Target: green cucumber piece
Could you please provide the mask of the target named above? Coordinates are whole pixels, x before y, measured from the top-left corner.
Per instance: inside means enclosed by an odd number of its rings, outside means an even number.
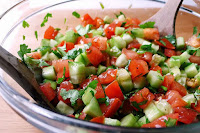
[[[145,114],[145,115],[148,119],[150,122],[151,122],[160,117],[164,115],[156,106],[154,103],[154,101],[153,101],[143,110]]]
[[[176,41],[177,43],[176,44],[176,48],[179,50],[184,48],[185,46],[185,42],[183,37],[178,37]]]
[[[42,47],[45,46],[50,46],[50,40],[48,39],[42,39],[41,42],[40,46]]]
[[[125,54],[121,54],[117,59],[115,65],[118,67],[125,67],[128,63],[128,59],[127,59]]]
[[[100,65],[98,66],[97,75],[99,75],[104,72],[106,71],[106,67],[102,65]]]
[[[119,36],[114,36],[116,37],[112,37],[110,40],[110,44],[111,48],[115,46],[119,49],[122,49],[126,47],[126,42]]]
[[[135,127],[136,121],[137,123],[137,118],[131,113],[127,115],[121,119],[121,126],[128,127]]]
[[[108,54],[111,56],[119,57],[121,54],[121,50],[116,46],[112,47],[109,51]],[[108,47],[108,49],[109,49],[109,48]]]
[[[154,53],[156,53],[159,50],[159,45],[156,45],[153,42],[151,47]],[[163,58],[165,58],[163,57]],[[163,59],[163,60],[165,60]]]
[[[187,61],[190,57],[191,55],[187,53],[189,52],[186,51],[184,52],[180,55],[180,63],[182,64]]]
[[[51,47],[49,46],[44,46],[40,48],[39,51],[41,52],[42,56],[46,54],[47,52],[51,52]]]
[[[52,88],[53,88],[55,91],[57,87],[57,83],[54,81],[46,79],[44,79],[43,83],[50,83]]]
[[[159,64],[164,62],[165,60],[165,58],[163,56],[156,54],[155,53],[152,57],[152,59],[150,63],[151,66],[152,64],[156,66],[159,65]]]
[[[133,87],[137,89],[141,89],[145,87],[143,86],[145,86],[147,81],[146,82],[146,77],[139,77],[141,78],[137,78],[133,80]]]
[[[196,101],[196,97],[195,99],[194,94],[188,94],[183,97],[181,98],[186,102],[187,102],[188,105],[186,106],[190,107],[192,103],[195,103]]]
[[[168,73],[169,73],[169,68],[167,63],[164,63],[160,66],[162,70],[162,74],[165,75]]]
[[[49,52],[45,52],[47,53],[40,58],[44,60],[46,61],[49,61]]]
[[[131,43],[133,40],[133,38],[131,37],[132,36],[126,33],[124,33],[122,37],[122,38],[126,43],[127,44]]]
[[[56,60],[60,59],[53,53],[49,53],[48,56],[50,61]]]
[[[51,80],[56,80],[56,74],[54,68],[54,66],[47,66],[49,67],[44,67],[42,70],[42,74],[43,78]]]
[[[93,37],[98,36],[102,36],[103,32],[104,32],[102,28],[101,29],[97,29],[97,30],[94,29],[89,32],[93,34]]]
[[[77,84],[81,83],[85,80],[86,76],[86,68],[84,64],[80,62],[68,62],[69,67],[70,79],[73,84]]]
[[[93,66],[89,66],[87,67],[86,68],[86,77],[90,76],[91,74],[96,75],[97,73],[97,68]]]
[[[57,41],[56,41],[52,39],[50,39],[50,44],[48,45],[52,48],[58,45]]]
[[[196,77],[194,76],[198,74],[198,71],[194,63],[190,64],[189,66],[185,67],[185,71],[187,75],[188,78],[191,78]]]
[[[187,77],[183,77],[181,76],[182,74],[176,78],[176,81],[182,85],[185,86],[186,85],[186,81]]]
[[[169,67],[172,67],[170,68],[177,66],[179,69],[181,65],[180,56],[172,56],[169,60]]]
[[[85,66],[89,65],[90,63],[90,62],[87,56],[86,52],[82,53],[76,57],[74,61],[76,62],[80,62],[84,64],[85,64]]]
[[[131,31],[131,32],[133,35],[134,36],[140,38],[144,38],[144,33],[143,29],[139,28],[133,28]],[[141,44],[143,43],[138,42]]]
[[[117,72],[117,80],[119,84],[123,89],[125,92],[129,92],[133,89],[133,85],[132,80],[130,74],[126,71],[128,70],[126,70],[122,68],[123,69],[119,69]]]
[[[66,31],[65,35],[62,37],[58,39],[58,44],[59,44],[63,41],[75,43],[77,39],[78,36],[77,35],[73,30],[69,30],[67,31]]]
[[[74,114],[72,113],[74,113],[74,109],[69,106],[62,101],[59,101],[59,102],[56,107],[56,109],[59,109],[57,110],[66,115]]]
[[[93,117],[95,117],[102,116],[102,112],[100,108],[99,104],[96,98],[94,97],[93,97],[88,105],[86,105],[86,106],[83,110],[83,112]]]
[[[106,15],[103,20],[104,20],[105,25],[106,24],[109,24],[113,22],[113,19]]]
[[[85,92],[82,97],[82,100],[85,105],[88,105],[93,97],[95,97],[92,95],[94,94],[95,95],[96,94],[96,90],[95,90],[92,88],[88,87],[85,91]],[[91,93],[91,91],[92,91],[92,92]],[[93,94],[92,94],[92,93],[93,93]]]
[[[62,38],[64,35],[62,33],[58,33],[55,38],[56,39],[54,40],[58,42],[60,38]]]
[[[114,126],[120,126],[121,124],[122,123],[118,120],[117,119],[105,118],[104,124]]]
[[[125,28],[123,27],[116,27],[115,30],[115,35],[120,35],[124,32]]]
[[[150,70],[147,76],[147,81],[149,82],[152,87],[157,88],[161,85],[164,79],[164,78],[159,72]]]
[[[141,127],[143,126],[141,125],[147,124],[148,120],[149,119],[145,116],[144,116],[140,118],[137,122],[140,128]]]
[[[161,99],[163,100],[159,100],[158,102],[155,102],[156,107],[165,115],[172,113],[173,113],[173,109],[169,103],[164,99]]]
[[[126,21],[126,19],[124,15],[123,14],[119,16],[118,15],[118,20],[121,21]]]
[[[175,79],[179,77],[181,74],[181,72],[179,68],[177,67],[179,66],[174,66],[176,67],[170,68],[170,72],[175,78]]]

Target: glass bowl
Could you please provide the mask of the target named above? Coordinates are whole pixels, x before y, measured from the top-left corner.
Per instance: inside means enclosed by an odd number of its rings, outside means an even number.
[[[1,16],[0,26],[1,32],[0,41],[2,46],[14,55],[18,56],[17,54],[20,44],[24,43],[29,45],[33,49],[39,46],[45,30],[50,25],[61,28],[61,33],[65,31],[66,27],[73,27],[80,23],[78,19],[72,16],[72,11],[77,11],[82,15],[88,12],[93,18],[97,16],[102,17],[108,14],[113,17],[121,11],[127,16],[132,17],[137,17],[142,21],[148,18],[157,12],[162,7],[164,2],[159,0],[95,0],[77,0],[79,1],[71,0],[47,0],[43,1],[35,0],[23,0],[15,5]],[[155,129],[142,129],[122,127],[117,127],[93,123],[76,119],[58,114],[43,108],[38,105],[31,98],[19,85],[2,70],[0,70],[0,94],[9,105],[13,109],[21,116],[30,123],[45,132],[67,132],[71,133],[74,132],[85,133],[108,132],[129,132],[136,133],[141,132],[145,133],[166,132],[199,132],[200,128],[200,123],[195,123],[193,124],[167,128]],[[187,0],[184,7],[182,7],[178,14],[176,25],[176,35],[185,37],[186,41],[192,34],[193,27],[196,26],[200,29],[200,12],[195,3],[191,0]],[[40,25],[44,17],[48,13],[52,13],[53,17],[49,19],[45,26],[41,28]],[[22,20],[25,20],[30,24],[30,28],[22,28]],[[105,8],[102,10],[99,2],[102,2]],[[34,34],[36,30],[38,33],[38,41]],[[27,38],[23,41],[23,35]],[[65,17],[66,19],[66,23],[64,23]]]

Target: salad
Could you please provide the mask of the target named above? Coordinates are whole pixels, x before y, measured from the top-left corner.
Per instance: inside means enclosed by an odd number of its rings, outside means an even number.
[[[74,28],[68,29],[63,35],[60,31],[60,29],[49,26],[46,30],[40,45],[37,49],[31,51],[26,44],[21,44],[18,54],[30,69],[34,67],[40,67],[42,70],[43,81],[39,87],[49,101],[56,106],[57,110],[64,115],[87,121],[115,126],[133,127],[140,128],[158,128],[175,126],[183,124],[187,124],[194,123],[199,121],[198,117],[200,112],[200,34],[195,26],[193,35],[186,43],[183,37],[177,37],[170,35],[160,37],[158,29],[154,27],[155,22],[147,22],[144,24],[140,24],[140,20],[136,18],[129,18],[121,12],[117,14],[115,19],[108,16],[101,18],[97,17],[94,19],[88,14],[81,16],[76,12],[71,13],[80,20],[80,24]],[[48,19],[53,14],[48,13],[42,22],[41,27],[47,24]],[[24,28],[30,26],[25,20],[23,23]],[[35,32],[36,37],[37,39],[37,32]]]

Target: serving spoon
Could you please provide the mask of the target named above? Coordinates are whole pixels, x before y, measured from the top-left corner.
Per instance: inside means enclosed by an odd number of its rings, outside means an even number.
[[[53,111],[56,111],[55,107],[50,103],[39,88],[39,78],[35,78],[37,74],[35,74],[36,71],[40,73],[42,69],[38,68],[36,69],[38,70],[32,71],[24,64],[25,63],[10,53],[1,46],[0,47],[0,67],[16,81],[33,99],[40,105],[45,108],[49,109]],[[179,8],[182,3],[183,0],[168,0],[165,6],[161,9],[153,16],[149,19],[143,22],[144,23],[148,21],[154,21],[155,23],[155,27],[159,28],[160,35],[162,36],[175,33],[175,22],[177,13]]]
[[[161,36],[165,36],[170,34],[171,35],[175,35],[175,23],[177,14],[180,7],[183,1],[184,0],[168,0],[163,8],[162,8],[154,15],[148,19],[141,23],[144,24],[146,22],[150,21],[155,22],[155,27],[157,27],[159,31],[160,35]]]

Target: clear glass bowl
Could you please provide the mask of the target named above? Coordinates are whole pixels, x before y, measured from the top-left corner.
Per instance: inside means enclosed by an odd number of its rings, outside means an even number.
[[[0,22],[1,35],[0,40],[2,46],[13,54],[17,56],[17,52],[19,49],[20,44],[24,43],[29,45],[33,49],[39,46],[45,30],[50,25],[60,28],[63,33],[68,25],[70,27],[76,26],[79,22],[79,20],[70,14],[75,10],[81,14],[89,13],[93,18],[97,16],[103,17],[107,14],[113,17],[115,13],[119,13],[120,10],[127,15],[125,16],[136,17],[142,21],[148,18],[157,12],[164,5],[162,1],[156,0],[107,0],[81,0],[77,1],[69,0],[47,0],[43,1],[35,0],[25,0],[14,6],[3,15]],[[11,78],[2,70],[0,70],[0,94],[7,103],[20,115],[31,124],[46,132],[70,132],[68,133],[77,132],[83,133],[110,132],[134,132],[136,133],[141,132],[145,133],[166,132],[199,132],[200,128],[200,123],[196,123],[188,125],[184,125],[176,127],[157,129],[142,129],[110,126],[88,122],[64,116],[50,111],[38,106],[24,90]],[[193,27],[196,26],[200,29],[200,13],[194,2],[191,0],[187,0],[185,3],[187,8],[182,7],[178,15],[176,25],[176,35],[185,37],[187,40],[192,34]],[[53,18],[50,18],[45,27],[41,28],[40,25],[44,17],[48,12],[53,14]],[[22,28],[22,21],[25,20],[30,24],[30,28]],[[35,37],[34,32],[38,31],[38,41]],[[103,11],[99,3],[102,2],[105,8]],[[23,35],[27,36],[24,42],[23,40]],[[63,22],[66,17],[66,24]],[[193,10],[188,10],[189,8]]]

